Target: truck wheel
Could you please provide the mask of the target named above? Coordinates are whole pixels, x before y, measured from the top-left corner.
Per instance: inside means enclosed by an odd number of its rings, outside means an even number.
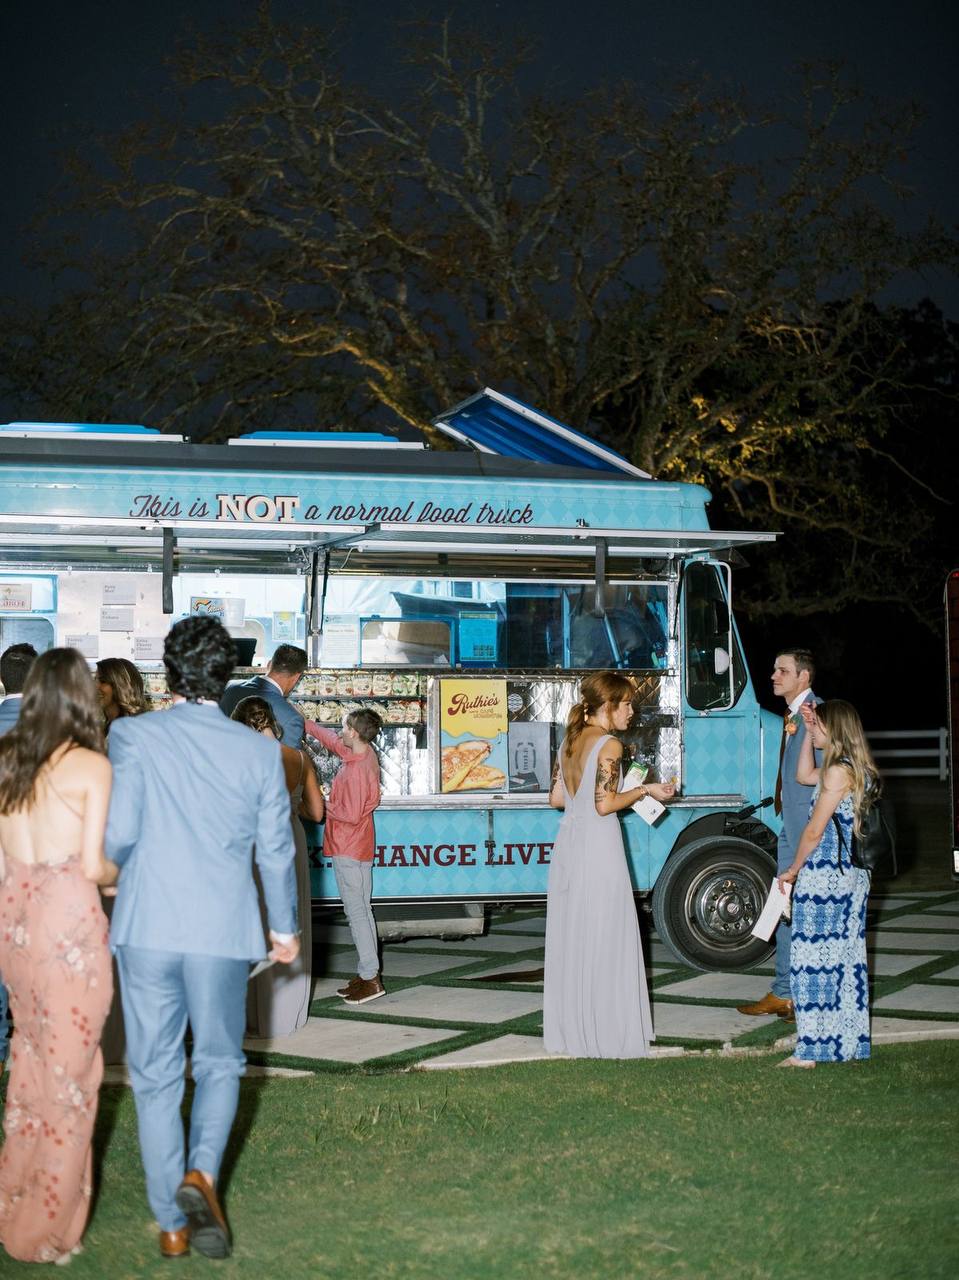
[[[754,966],[770,956],[773,946],[751,935],[751,930],[761,910],[777,865],[770,855],[748,841],[733,837],[708,836],[683,846],[669,857],[657,881],[653,892],[653,919],[660,938],[685,964],[704,971],[743,970]]]

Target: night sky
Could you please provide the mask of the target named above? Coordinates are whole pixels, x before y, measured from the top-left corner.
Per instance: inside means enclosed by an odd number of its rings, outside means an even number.
[[[712,0],[673,0],[665,5],[633,0],[595,0],[591,5],[564,0],[516,0],[504,4],[435,0],[351,0],[346,50],[352,71],[384,92],[396,68],[395,15],[456,16],[511,45],[517,28],[532,34],[542,47],[525,80],[530,88],[575,96],[603,82],[629,79],[648,91],[688,73],[704,73],[766,99],[783,93],[791,70],[802,59],[837,59],[846,64],[868,95],[921,102],[929,115],[907,169],[921,208],[955,225],[959,220],[959,167],[956,160],[957,24],[955,5],[933,0],[905,4],[888,0],[794,3],[742,0],[723,6]],[[0,208],[0,238],[5,247],[0,268],[0,294],[45,297],[47,287],[19,264],[28,242],[23,226],[47,199],[58,175],[58,155],[86,128],[104,132],[142,118],[171,95],[165,61],[191,24],[205,30],[254,15],[255,0],[164,0],[164,4],[127,0],[50,0],[36,4],[7,0],[0,14],[0,47],[4,49],[3,117],[7,124],[0,137],[0,161],[7,180]],[[926,293],[951,315],[959,319],[959,286],[952,280],[934,278],[912,282],[890,300],[910,304]],[[324,0],[273,0],[276,17],[322,23],[339,10]]]
[[[638,0],[515,0],[511,3],[476,3],[471,0],[356,0],[340,6],[321,0],[273,0],[276,18],[322,24],[346,10],[345,55],[350,75],[387,98],[401,74],[395,24],[396,17],[452,18],[512,48],[520,32],[541,44],[535,63],[522,74],[524,89],[568,98],[626,79],[654,97],[660,87],[707,74],[715,84],[745,91],[758,101],[777,104],[794,83],[789,76],[802,60],[839,60],[868,96],[896,103],[917,101],[927,114],[902,173],[918,194],[908,226],[916,226],[932,214],[954,228],[959,222],[959,169],[956,144],[959,9],[944,0],[813,0],[809,2],[682,0],[653,4]],[[58,157],[92,132],[107,133],[175,105],[167,60],[192,26],[211,31],[224,23],[247,26],[257,10],[256,0],[166,0],[162,3],[90,0],[7,1],[0,6],[0,46],[4,51],[0,161],[6,180],[0,208],[0,294],[44,302],[50,295],[50,282],[21,265],[31,242],[24,225],[43,208],[60,174]],[[846,653],[821,691],[833,697],[840,689],[858,702],[862,688],[847,688],[857,666],[849,660],[857,646],[882,663],[909,654],[911,669],[935,673],[941,668],[941,640],[929,631],[897,631],[898,622],[875,627],[865,619],[859,629],[871,632],[868,646],[845,634]],[[905,281],[879,301],[910,306],[926,295],[959,322],[959,282],[942,275]],[[940,679],[919,682],[921,686],[892,718],[897,725],[942,723]],[[761,696],[767,692],[766,653],[773,639],[747,636],[747,650]],[[859,684],[875,694],[883,693],[887,680],[866,672]],[[818,644],[803,622],[787,639]],[[889,724],[888,710],[879,708],[874,719]]]

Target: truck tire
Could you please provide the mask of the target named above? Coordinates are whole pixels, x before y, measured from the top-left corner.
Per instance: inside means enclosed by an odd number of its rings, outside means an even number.
[[[751,929],[760,912],[776,869],[775,858],[747,840],[729,836],[707,836],[679,848],[668,858],[653,891],[653,919],[660,938],[684,964],[707,972],[748,969],[762,962],[773,952],[773,945],[752,936]]]

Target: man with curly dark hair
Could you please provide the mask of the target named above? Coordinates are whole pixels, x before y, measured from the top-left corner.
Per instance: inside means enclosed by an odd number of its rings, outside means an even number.
[[[278,744],[223,716],[217,705],[236,660],[230,635],[215,618],[195,615],[175,624],[166,638],[164,661],[174,706],[167,712],[115,720],[108,742],[114,777],[105,848],[122,869],[110,936],[120,973],[130,1069],[149,1201],[160,1227],[160,1254],[181,1257],[191,1246],[209,1257],[225,1257],[232,1251],[229,1232],[215,1189],[222,1156],[233,1123],[245,1061],[242,1050],[249,963],[262,960],[266,949],[250,853],[256,860],[267,911],[273,960],[290,964],[298,954],[294,852],[287,791]],[[196,1085],[186,1159],[180,1114],[185,1066],[184,1038],[188,1021],[193,1033],[192,1073]]]

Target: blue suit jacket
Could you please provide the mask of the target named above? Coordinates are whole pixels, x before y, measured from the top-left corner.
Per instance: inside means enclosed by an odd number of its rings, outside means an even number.
[[[0,704],[0,737],[11,730],[17,724],[22,704],[22,696],[7,695]]]
[[[296,749],[301,746],[305,730],[304,718],[267,678],[256,676],[244,681],[230,684],[224,692],[219,704],[222,711],[229,717],[240,701],[246,697],[257,696],[264,698],[270,705],[281,730],[281,740],[285,745]]]
[[[278,743],[224,717],[216,706],[182,702],[169,709],[115,720],[109,735],[109,753],[114,773],[105,844],[106,854],[122,866],[112,921],[111,947],[126,945],[173,952],[259,960],[267,953],[252,865],[254,855],[260,875],[270,928],[279,933],[296,933],[296,888],[290,806]]]
[[[805,724],[800,717],[796,734],[787,735],[781,766],[782,792],[782,829],[779,840],[788,847],[791,859],[795,854],[801,834],[808,820],[810,803],[815,787],[798,783],[796,777],[802,742],[806,734]],[[822,701],[810,690],[803,701],[813,701],[818,704]],[[821,752],[814,752],[817,767],[821,761]]]

